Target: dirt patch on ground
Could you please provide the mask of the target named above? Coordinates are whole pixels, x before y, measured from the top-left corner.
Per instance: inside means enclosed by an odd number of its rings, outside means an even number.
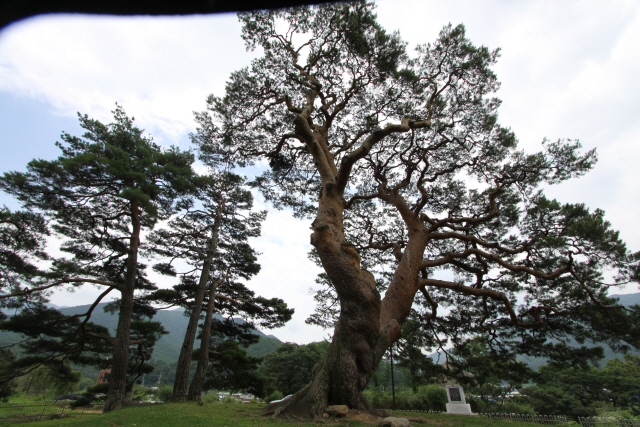
[[[370,413],[356,410],[350,410],[346,416],[342,418],[336,418],[339,419],[354,420],[369,425],[378,425],[383,419],[383,418]],[[430,419],[417,416],[399,415],[390,415],[395,417],[408,419],[412,424],[436,426],[439,427],[443,427],[450,426],[456,423],[452,420],[434,419]]]
[[[345,419],[358,421],[368,425],[378,425],[383,418],[377,416],[369,413],[356,410],[350,410],[344,418]]]
[[[429,419],[421,417],[414,416],[400,415],[395,415],[398,417],[409,419],[408,420],[413,423],[418,423],[427,425],[438,426],[449,426],[454,424],[454,421],[450,420],[436,419]]]

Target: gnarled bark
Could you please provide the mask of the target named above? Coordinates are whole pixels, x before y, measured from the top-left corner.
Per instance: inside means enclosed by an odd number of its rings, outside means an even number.
[[[499,103],[493,96],[499,85],[492,68],[499,52],[475,46],[465,37],[464,26],[446,26],[434,44],[418,46],[416,57],[407,54],[400,36],[386,34],[376,21],[373,4],[356,2],[313,9],[241,15],[244,39],[250,47],[261,46],[266,54],[250,67],[232,75],[224,98],[211,99],[211,110],[220,118],[222,133],[240,153],[254,160],[266,157],[273,168],[256,181],[266,198],[306,216],[309,211],[310,190],[320,183],[321,191],[311,240],[340,302],[340,315],[328,353],[314,371],[313,382],[286,401],[267,407],[270,412],[319,417],[328,403],[362,407],[361,392],[385,351],[400,337],[400,326],[409,314],[416,293],[421,290],[432,311],[426,319],[437,341],[440,326],[457,344],[468,335],[487,331],[491,322],[492,341],[517,353],[540,341],[544,334],[516,345],[506,344],[516,331],[548,325],[547,335],[558,327],[567,338],[571,328],[551,321],[555,316],[569,316],[608,306],[593,291],[606,292],[607,285],[596,279],[607,268],[618,269],[636,257],[628,258],[616,233],[603,234],[608,224],[578,205],[561,205],[544,197],[536,188],[543,183],[554,184],[584,173],[596,162],[593,150],[580,156],[578,142],[544,142],[546,152],[528,156],[517,150],[515,134],[496,123]],[[394,274],[382,300],[376,289],[373,276],[360,268],[359,253],[344,237],[343,209],[353,209],[353,232],[354,243],[364,250],[380,251],[381,256],[370,259]],[[448,302],[447,293],[459,294],[462,313],[441,318],[437,314],[438,301]],[[590,332],[581,331],[574,334],[610,341],[599,313]],[[435,280],[429,272],[443,266],[462,273],[455,281]],[[513,302],[520,291],[534,302],[528,311]],[[580,270],[595,279],[586,287]],[[433,288],[447,291],[430,297],[429,290]],[[291,127],[281,123],[295,115]],[[463,183],[467,178],[477,181],[478,186]],[[560,294],[558,304],[548,299]],[[381,213],[391,218],[374,218]],[[395,262],[386,259],[392,252]]]
[[[284,402],[268,406],[267,413],[285,414],[320,419],[327,406],[334,404],[343,404],[355,409],[368,410],[362,398],[362,393],[387,349],[400,337],[400,325],[408,314],[418,286],[419,267],[425,245],[420,233],[413,235],[403,255],[385,298],[381,300],[373,275],[360,267],[360,259],[357,251],[345,239],[343,232],[343,203],[341,195],[334,191],[331,185],[321,196],[318,214],[313,224],[314,230],[311,236],[311,242],[317,249],[324,268],[337,292],[341,306],[341,313],[334,332],[332,342],[324,358],[314,369],[311,383]]]

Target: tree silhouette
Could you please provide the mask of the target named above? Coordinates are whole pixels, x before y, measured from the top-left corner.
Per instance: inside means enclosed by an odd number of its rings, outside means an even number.
[[[401,336],[401,326],[409,314],[417,294],[424,299],[423,328],[431,333],[434,341],[456,345],[476,335],[486,336],[490,344],[512,352],[572,359],[584,358],[583,350],[546,343],[548,337],[603,341],[616,349],[640,345],[639,310],[623,308],[607,297],[609,287],[638,279],[637,263],[600,211],[547,199],[539,187],[560,182],[585,174],[597,161],[594,150],[581,154],[577,140],[542,141],[542,152],[530,154],[518,150],[515,133],[498,124],[497,77],[491,69],[499,53],[470,43],[462,26],[445,26],[434,43],[421,45],[410,55],[398,33],[388,33],[377,23],[373,4],[357,2],[240,14],[246,47],[265,52],[248,67],[231,74],[224,97],[209,97],[210,120],[219,127],[215,135],[249,164],[267,160],[270,168],[253,182],[275,207],[289,207],[300,217],[313,218],[311,240],[341,307],[329,350],[317,368],[309,385],[284,402],[268,406],[268,411],[320,418],[329,403],[364,408],[361,393],[385,352]],[[436,277],[435,272],[446,268],[454,278]]]

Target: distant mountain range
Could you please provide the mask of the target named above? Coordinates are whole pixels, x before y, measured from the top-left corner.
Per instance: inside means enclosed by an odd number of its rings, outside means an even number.
[[[152,357],[154,359],[172,363],[177,361],[188,323],[188,317],[184,316],[184,309],[160,310],[152,320],[160,322],[169,334],[162,336],[155,346]],[[252,356],[260,357],[275,350],[283,342],[273,335],[267,335],[257,329],[252,332],[260,336],[260,341],[247,349],[247,353]],[[91,321],[109,328],[114,335],[117,324],[117,316],[110,313],[105,313],[103,309],[106,304],[102,303],[94,312]],[[610,296],[619,298],[619,302],[626,306],[640,304],[640,293],[622,295],[616,294]],[[90,305],[71,307],[61,307],[49,304],[52,308],[56,308],[64,314],[70,315],[84,313]],[[7,332],[0,331],[0,343],[5,345],[20,341],[20,335]],[[545,358],[528,358],[522,357],[533,369],[546,363]],[[605,356],[603,363],[616,357],[622,359],[622,354],[613,352],[604,344]],[[439,364],[446,360],[444,354],[434,353],[429,356],[436,362],[439,356]],[[632,353],[640,356],[640,350]]]
[[[160,310],[152,320],[160,322],[169,333],[161,337],[155,345],[152,358],[171,363],[177,362],[188,324],[189,318],[183,315],[184,309],[176,309],[174,310]],[[276,337],[272,335],[267,335],[258,330],[253,330],[253,333],[260,336],[260,341],[246,349],[249,356],[260,357],[275,350],[282,342]],[[105,313],[104,309],[105,303],[100,303],[92,314],[91,321],[110,329],[114,336],[118,320],[117,314]],[[86,312],[90,305],[86,305],[62,308],[49,303],[50,307],[55,308],[65,315],[72,315]],[[0,331],[0,342],[6,345],[22,340],[18,334]]]
[[[610,297],[617,298],[619,299],[619,303],[625,306],[636,305],[640,305],[640,293],[635,293],[633,294],[614,294],[610,295]]]
[[[604,350],[604,359],[599,363],[602,367],[608,361],[617,358],[624,361],[623,354],[612,351],[606,344],[596,344],[585,342],[586,347],[602,346]],[[632,294],[611,294],[610,297],[618,298],[620,304],[625,306],[640,305],[640,293],[636,293]],[[547,364],[547,359],[540,357],[528,357],[520,355],[517,360],[527,363],[531,369],[536,369],[540,366]],[[429,355],[429,357],[436,363],[443,364],[446,360],[446,355],[442,352],[437,352]],[[640,356],[640,350],[635,351],[630,351],[630,354]]]

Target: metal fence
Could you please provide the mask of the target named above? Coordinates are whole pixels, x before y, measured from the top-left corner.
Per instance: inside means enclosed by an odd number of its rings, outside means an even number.
[[[409,412],[419,413],[436,414],[445,414],[447,413],[442,411],[424,410],[412,410],[402,409],[398,409],[398,411]],[[388,410],[389,408],[385,409]]]
[[[501,420],[508,420],[522,422],[530,422],[538,424],[560,424],[570,422],[569,418],[562,416],[533,415],[527,414],[488,413],[475,413],[467,414],[443,412],[444,411],[420,410],[400,410],[404,412],[408,412],[432,414],[455,415],[469,415],[482,417],[490,419]],[[640,427],[640,425],[631,425],[629,426],[619,426],[622,427]],[[598,427],[596,426],[588,426],[591,427]]]
[[[494,413],[481,413],[480,416],[485,418],[501,420],[506,420],[522,422],[530,422],[538,424],[559,424],[566,423],[571,420],[564,416],[542,415],[518,414]]]
[[[57,419],[101,414],[104,405],[92,405],[88,407],[71,408],[70,402],[62,402],[46,401],[44,402],[36,402],[0,403],[0,424],[20,422],[27,422],[51,419]]]
[[[502,420],[507,420],[521,422],[529,422],[537,424],[563,424],[572,421],[570,418],[563,416],[519,414],[493,413],[475,413],[469,415],[474,415],[489,419]],[[582,427],[640,427],[640,420],[605,417],[579,417],[579,422]],[[427,410],[401,410],[407,412],[431,414],[450,414],[446,412]],[[462,415],[460,414],[451,414],[454,415]]]
[[[582,427],[594,427],[607,426],[630,427],[640,427],[640,420],[626,419],[620,418],[598,417],[579,417],[579,421]]]

